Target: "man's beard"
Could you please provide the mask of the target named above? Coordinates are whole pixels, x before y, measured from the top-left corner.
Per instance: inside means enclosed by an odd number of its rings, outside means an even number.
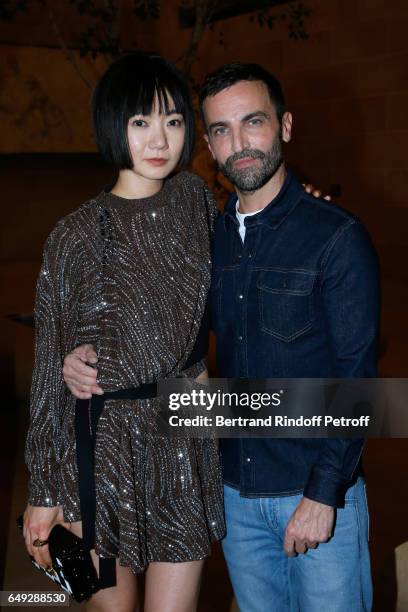
[[[258,190],[270,180],[275,174],[283,161],[282,139],[279,133],[270,150],[266,152],[256,149],[246,149],[232,155],[226,160],[225,164],[217,164],[220,170],[240,192],[252,192]],[[235,167],[233,163],[245,158],[259,159],[262,163],[245,168],[240,169]]]

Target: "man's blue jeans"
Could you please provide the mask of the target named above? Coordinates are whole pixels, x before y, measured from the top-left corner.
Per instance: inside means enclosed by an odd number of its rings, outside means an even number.
[[[335,526],[332,538],[328,542],[295,557],[287,557],[283,549],[284,535],[287,524],[302,495],[267,498],[250,498],[240,497],[239,492],[228,486],[224,488],[227,535],[223,542],[223,548],[234,592],[241,612],[369,612],[372,607],[372,589],[368,543],[368,514],[364,481],[361,477],[348,491],[344,508],[337,510]]]

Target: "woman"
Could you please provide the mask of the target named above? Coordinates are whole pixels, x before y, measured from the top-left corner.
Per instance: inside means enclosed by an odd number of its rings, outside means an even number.
[[[158,379],[185,374],[191,377],[205,376],[202,342],[206,330],[202,323],[210,278],[209,239],[216,208],[201,179],[186,172],[172,173],[190,159],[194,140],[194,118],[188,87],[179,72],[161,57],[138,53],[119,59],[107,70],[97,87],[92,101],[97,145],[104,158],[119,170],[115,185],[58,222],[47,241],[37,289],[36,312],[36,346],[31,403],[31,419],[25,455],[30,472],[30,489],[24,529],[28,551],[42,566],[51,563],[46,540],[53,525],[60,522],[82,537],[92,554],[104,586],[88,603],[88,610],[132,611],[138,603],[135,573],[146,570],[145,612],[190,612],[196,608],[203,559],[209,554],[211,541],[224,536],[221,484],[217,448],[214,440],[178,440],[157,436],[154,416],[157,406],[155,383]],[[64,356],[80,345],[95,345],[98,362],[98,381],[105,394],[82,403],[68,393],[63,381],[62,364]]]

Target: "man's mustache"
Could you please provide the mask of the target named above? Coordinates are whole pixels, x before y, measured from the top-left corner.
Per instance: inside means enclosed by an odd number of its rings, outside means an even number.
[[[256,149],[246,149],[236,153],[227,158],[225,165],[230,165],[242,159],[252,158],[253,159],[264,159],[266,156],[264,152],[260,150]]]

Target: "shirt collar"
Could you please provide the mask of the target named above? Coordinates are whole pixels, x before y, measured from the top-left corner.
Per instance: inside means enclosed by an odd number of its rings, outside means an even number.
[[[304,190],[301,184],[291,172],[287,170],[287,174],[283,185],[280,191],[269,204],[256,214],[245,218],[245,226],[258,225],[264,224],[275,230],[281,225],[297,205],[304,194]],[[228,225],[232,222],[237,225],[236,210],[237,195],[234,192],[229,198],[226,205],[224,215],[224,223],[225,229],[228,229]]]

